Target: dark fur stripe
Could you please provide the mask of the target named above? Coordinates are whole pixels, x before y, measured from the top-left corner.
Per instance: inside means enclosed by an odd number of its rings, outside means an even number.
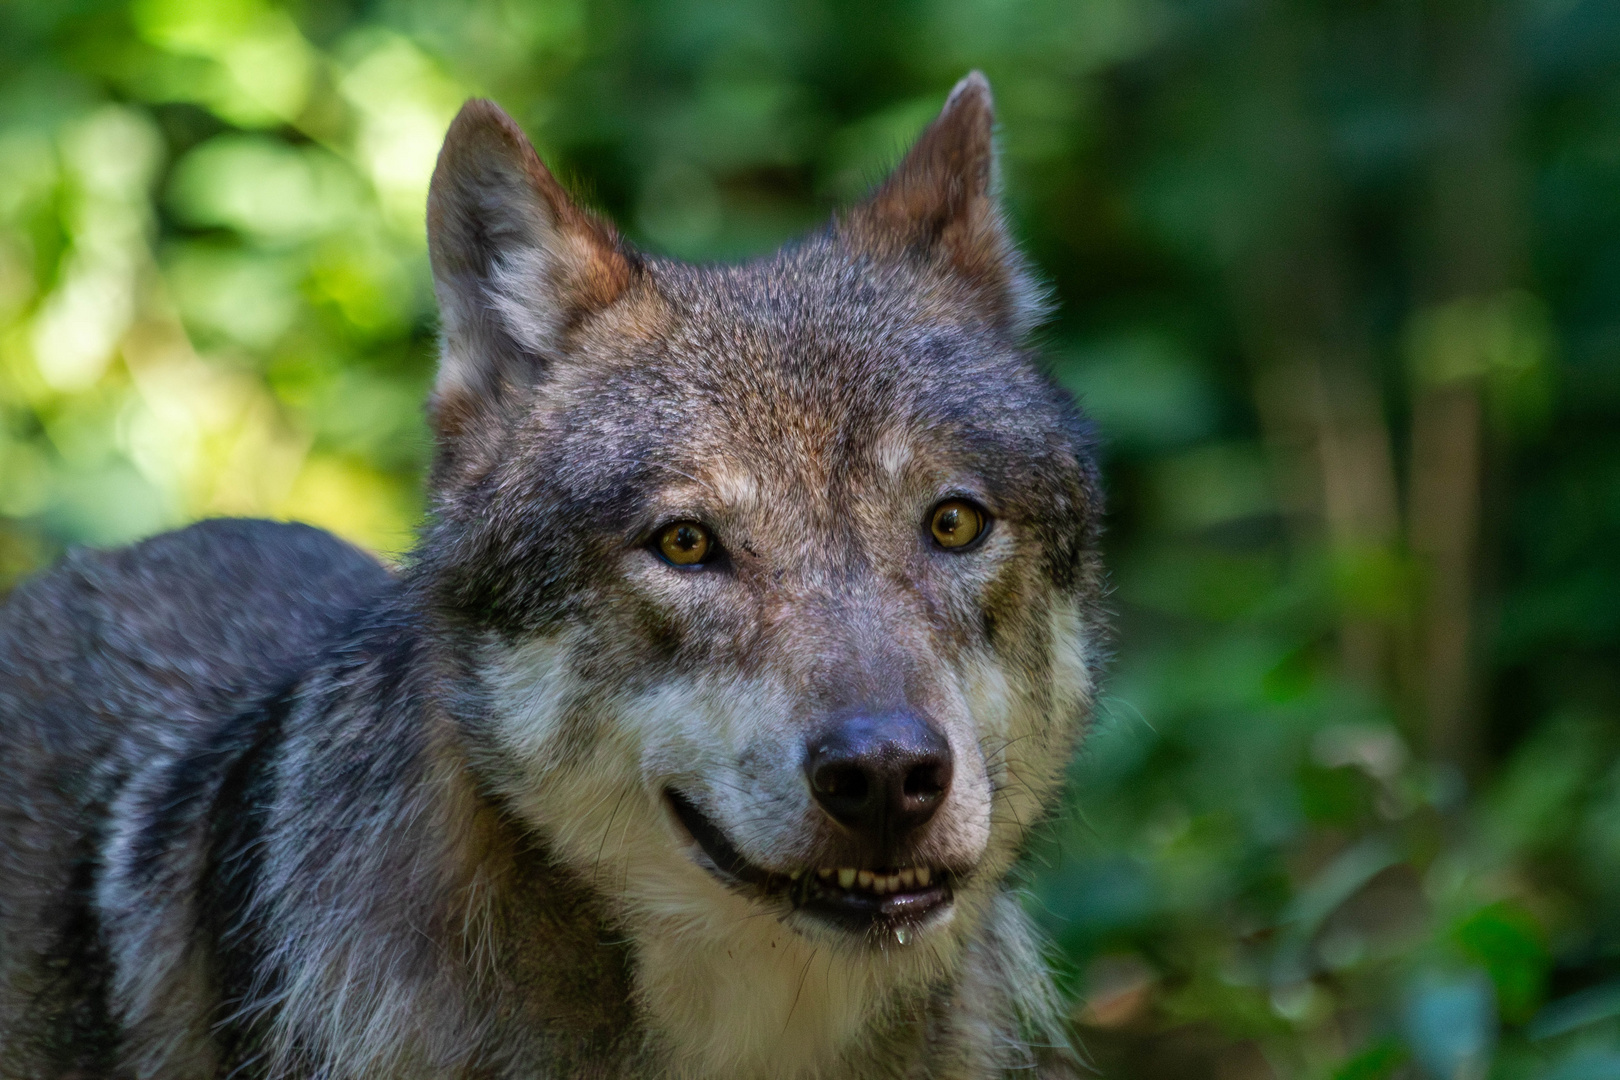
[[[221,781],[212,807],[206,857],[198,895],[198,927],[211,946],[218,997],[215,1036],[220,1048],[223,1076],[255,1077],[263,1074],[262,1043],[269,1018],[256,1002],[275,998],[276,980],[254,918],[250,917],[253,900],[260,893],[264,863],[263,840],[277,780],[271,765],[293,698],[291,691],[283,691],[256,710],[241,715],[222,733],[236,753]]]
[[[199,934],[211,951],[216,996],[215,1033],[225,1076],[252,1077],[260,1072],[255,1067],[265,1017],[252,1008],[253,999],[273,989],[263,961],[263,952],[252,922],[244,918],[262,876],[262,839],[276,780],[269,766],[293,700],[291,688],[219,724],[194,750],[177,760],[170,769],[163,800],[131,848],[131,867],[138,881],[155,885],[169,872],[166,865],[200,821],[207,821],[203,867],[197,890],[195,916]]]
[[[117,1060],[119,1032],[109,1010],[110,960],[96,900],[97,887],[103,864],[99,853],[107,816],[106,802],[98,798],[91,803],[87,815],[95,824],[84,832],[76,846],[69,889],[56,943],[43,961],[51,987],[39,999],[53,1006],[53,1014],[42,1023],[49,1058],[61,1076],[112,1076]]]

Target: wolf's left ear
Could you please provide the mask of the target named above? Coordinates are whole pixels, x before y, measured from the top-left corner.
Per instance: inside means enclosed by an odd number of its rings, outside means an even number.
[[[431,408],[444,451],[462,457],[452,444],[491,434],[514,390],[533,385],[564,344],[569,331],[619,298],[629,286],[632,269],[612,227],[576,205],[542,163],[515,122],[490,101],[475,99],[465,104],[449,129],[432,178],[427,209],[429,252],[443,329],[443,353]]]
[[[1040,321],[1046,311],[1042,294],[1010,236],[996,194],[996,157],[993,142],[994,114],[990,86],[981,72],[973,71],[954,87],[938,117],[927,127],[898,166],[869,199],[849,212],[839,224],[839,233],[855,248],[882,259],[926,258],[959,278],[979,301],[985,319],[1018,338]]]

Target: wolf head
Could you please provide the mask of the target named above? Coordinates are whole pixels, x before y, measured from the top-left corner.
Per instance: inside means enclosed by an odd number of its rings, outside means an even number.
[[[822,951],[868,982],[931,978],[950,963],[1056,789],[1090,701],[1097,624],[1099,495],[1087,428],[1070,400],[1043,375],[1023,343],[1042,306],[995,202],[990,88],[977,73],[959,83],[940,114],[877,192],[817,234],[754,263],[700,267],[638,253],[565,194],[512,121],[489,102],[470,101],[451,127],[431,187],[428,237],[443,325],[443,358],[432,407],[439,445],[432,489],[437,513],[417,571],[468,675],[460,711],[481,777],[554,853],[599,890],[637,935],[644,965],[717,947]]]

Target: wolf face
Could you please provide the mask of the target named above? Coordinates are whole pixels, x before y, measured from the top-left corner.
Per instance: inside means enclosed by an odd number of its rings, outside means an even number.
[[[708,1068],[834,1053],[875,1002],[894,1003],[952,972],[1030,826],[1049,806],[1091,698],[1100,578],[1096,549],[1100,505],[1087,427],[1022,346],[1040,305],[994,204],[989,87],[971,75],[877,194],[818,234],[770,257],[740,266],[693,266],[640,254],[568,199],[510,120],[487,102],[470,102],[450,129],[429,197],[430,246],[445,333],[433,414],[440,442],[434,480],[437,517],[415,570],[458,674],[457,712],[483,781],[613,905],[636,945],[639,996]]]

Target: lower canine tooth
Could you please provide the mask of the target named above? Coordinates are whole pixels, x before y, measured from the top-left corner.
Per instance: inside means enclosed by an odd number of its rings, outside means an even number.
[[[916,881],[920,885],[925,887],[929,885],[931,880],[931,869],[927,867],[918,867],[915,872]]]
[[[852,868],[842,868],[838,870],[838,882],[841,887],[847,889],[851,888],[855,883],[857,876],[856,870]]]
[[[915,871],[911,868],[907,868],[899,871],[898,876],[899,883],[908,889],[914,886],[916,882],[916,876]]]
[[[861,870],[857,876],[857,880],[860,887],[868,889],[872,887],[874,880],[874,875],[871,871]]]

